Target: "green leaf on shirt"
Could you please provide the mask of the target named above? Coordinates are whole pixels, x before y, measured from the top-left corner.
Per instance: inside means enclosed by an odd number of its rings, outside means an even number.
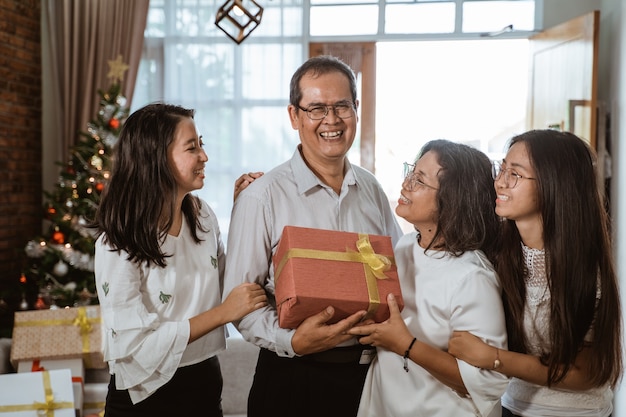
[[[165,304],[169,302],[172,295],[170,294],[166,294],[161,291],[160,292],[159,298],[162,303]]]

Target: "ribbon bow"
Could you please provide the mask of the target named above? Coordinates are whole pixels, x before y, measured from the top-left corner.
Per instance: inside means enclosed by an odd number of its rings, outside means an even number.
[[[81,336],[90,333],[93,329],[92,325],[86,315],[86,310],[83,308],[79,308],[77,313],[77,317],[73,320],[73,325],[79,327]]]
[[[364,266],[366,264],[377,279],[388,279],[384,272],[388,271],[391,266],[391,262],[388,257],[381,255],[375,253],[367,235],[360,235],[360,238],[356,241],[356,246],[363,259]]]

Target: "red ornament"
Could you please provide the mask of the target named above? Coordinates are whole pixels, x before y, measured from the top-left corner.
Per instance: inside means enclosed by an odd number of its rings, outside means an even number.
[[[56,214],[56,210],[54,206],[48,206],[47,211],[47,213],[50,217]]]
[[[67,170],[66,170],[68,174],[73,175],[76,173],[76,172],[72,165],[68,165]]]
[[[41,296],[39,296],[36,301],[35,304],[35,309],[39,310],[48,309],[49,307]]]
[[[65,237],[63,233],[60,231],[56,230],[52,235],[52,241],[57,244],[63,244],[64,242]]]
[[[118,129],[120,125],[120,121],[118,119],[112,118],[109,122],[109,126],[113,129]]]
[[[98,192],[101,193],[103,192],[101,191],[103,191],[105,187],[104,183],[96,183],[95,187]]]
[[[27,281],[27,279],[24,273],[22,273],[20,277],[20,282],[21,284],[25,284]]]

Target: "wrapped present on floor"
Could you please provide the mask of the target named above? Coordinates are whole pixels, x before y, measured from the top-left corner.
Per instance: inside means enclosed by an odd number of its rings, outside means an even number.
[[[401,310],[404,307],[393,252],[391,237],[290,226],[285,226],[282,236],[273,259],[274,266],[275,292],[279,326],[283,328],[295,328],[306,318],[320,312],[329,305],[334,307],[335,313],[328,323],[334,323],[360,310],[366,310],[370,318],[377,322],[385,321],[389,316],[387,297],[389,293],[394,294]]]
[[[83,416],[86,417],[92,415],[98,415],[104,412],[106,398],[108,391],[108,383],[88,383],[85,384],[83,410]]]
[[[71,373],[69,369],[47,371],[16,373],[0,375],[0,417],[6,416],[17,417],[75,417],[76,413],[74,403]]]
[[[20,361],[24,360],[47,359],[63,359],[82,358],[86,368],[106,368],[101,349],[101,321],[99,305],[82,307],[16,312],[15,315],[11,353],[11,360],[14,366]]]
[[[71,373],[75,408],[79,417],[83,408],[84,389],[85,381],[85,370],[82,358],[76,358],[74,359],[30,360],[26,361],[19,361],[17,367],[17,373],[28,372],[38,372],[65,369],[69,369]]]

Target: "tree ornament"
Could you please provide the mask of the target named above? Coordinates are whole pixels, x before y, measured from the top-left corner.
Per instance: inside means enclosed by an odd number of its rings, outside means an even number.
[[[101,193],[102,193],[105,187],[104,183],[98,182],[100,183],[96,183],[95,187],[98,192]]]
[[[60,260],[54,265],[53,270],[53,272],[56,276],[61,277],[65,276],[68,273],[69,269],[68,265],[64,262]]]
[[[115,60],[108,60],[108,63],[110,70],[107,76],[109,78],[114,82],[119,81],[124,81],[124,72],[130,67],[121,60],[123,59],[120,53]]]
[[[59,244],[63,244],[65,240],[65,235],[57,228],[55,228],[55,232],[52,235],[52,239],[53,243]]]
[[[39,310],[48,309],[48,306],[45,301],[42,295],[40,293],[34,305],[35,309]]]
[[[22,310],[28,310],[29,306],[25,296],[24,294],[22,297],[22,299],[19,305],[19,309]]]
[[[120,121],[118,119],[114,118],[112,118],[109,122],[109,126],[113,129],[118,129],[120,125]]]

